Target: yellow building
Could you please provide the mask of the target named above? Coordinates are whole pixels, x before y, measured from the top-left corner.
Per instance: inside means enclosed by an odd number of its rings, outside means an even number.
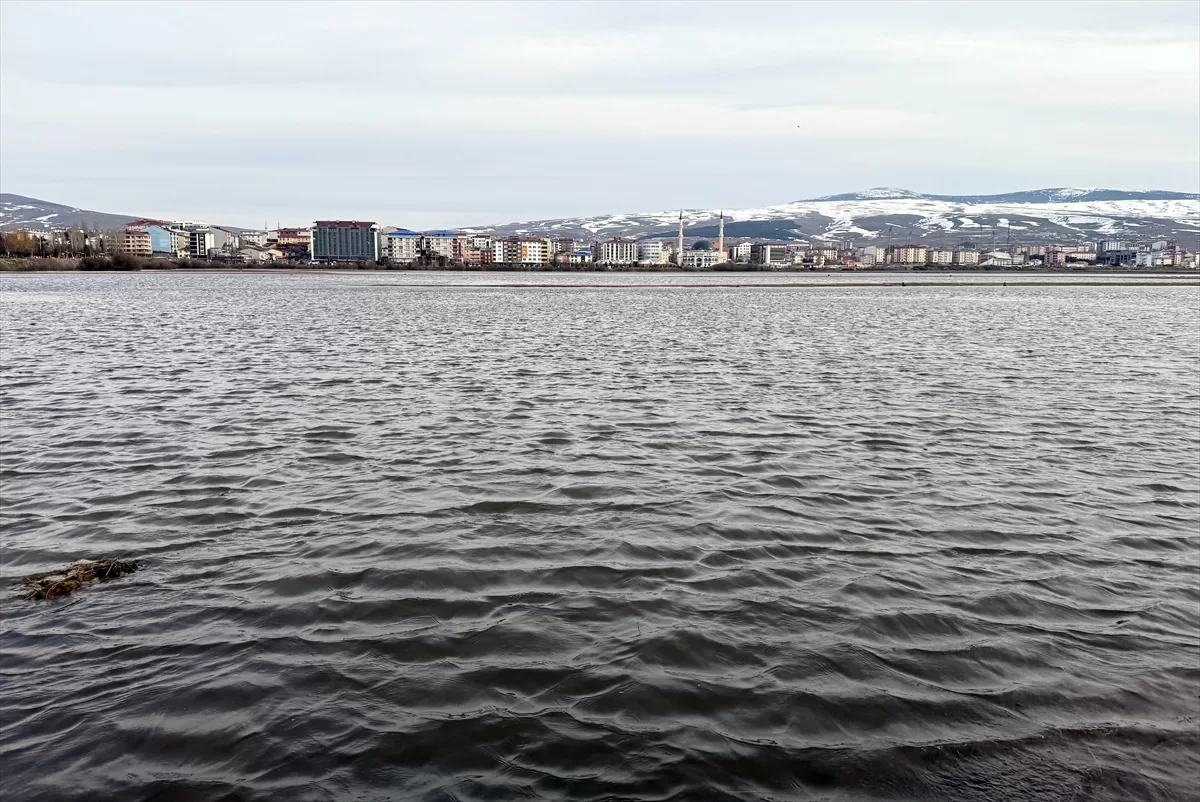
[[[912,265],[922,265],[926,263],[928,252],[926,246],[920,245],[894,245],[889,248],[890,257],[889,260],[891,264]]]
[[[309,246],[311,242],[311,233],[309,229],[301,228],[281,228],[277,230],[276,244],[281,245],[300,245]]]
[[[121,242],[121,252],[132,255],[150,257],[152,253],[151,234],[146,230],[132,228],[124,230]]]

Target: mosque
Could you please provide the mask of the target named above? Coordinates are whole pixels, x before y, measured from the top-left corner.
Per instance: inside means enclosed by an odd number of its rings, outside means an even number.
[[[712,242],[705,239],[701,239],[695,242],[690,250],[685,250],[683,246],[683,220],[682,211],[680,215],[676,254],[679,267],[687,269],[711,269],[720,264],[730,261],[724,247],[724,219],[722,210],[719,218],[718,233],[718,239],[715,249]]]

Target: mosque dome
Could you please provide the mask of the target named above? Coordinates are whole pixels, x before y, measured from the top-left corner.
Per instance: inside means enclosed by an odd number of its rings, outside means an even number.
[[[692,250],[697,251],[709,251],[713,250],[713,243],[707,240],[702,239],[695,242],[692,247]]]

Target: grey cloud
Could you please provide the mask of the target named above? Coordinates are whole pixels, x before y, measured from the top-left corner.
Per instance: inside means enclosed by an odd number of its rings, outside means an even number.
[[[454,225],[679,207],[764,205],[880,184],[947,193],[1003,191],[1039,186],[1085,184],[1196,190],[1200,104],[1193,87],[1200,68],[1200,5],[1179,3],[798,3],[318,4],[238,4],[176,2],[156,5],[154,15],[130,13],[144,6],[6,2],[0,36],[0,175],[5,190],[93,208],[257,225],[268,220],[360,215],[399,225]],[[1142,83],[1173,102],[1137,103],[1111,93],[1112,77],[1077,70],[1063,86],[1047,78],[1064,65],[1055,40],[1102,59],[1106,42],[1123,41],[1133,56],[1120,61],[1121,85]],[[990,36],[984,54],[933,45]],[[1006,61],[1003,52],[1032,42],[1036,58]],[[975,70],[960,74],[953,59]]]

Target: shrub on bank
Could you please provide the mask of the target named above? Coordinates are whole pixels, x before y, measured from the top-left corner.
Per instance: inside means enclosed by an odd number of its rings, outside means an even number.
[[[22,257],[20,258],[6,258],[0,259],[0,271],[7,272],[38,272],[71,271],[77,269],[78,259],[65,259],[46,257]]]
[[[80,259],[78,264],[77,269],[81,271],[106,271],[115,269],[111,258],[106,256],[91,256]]]

